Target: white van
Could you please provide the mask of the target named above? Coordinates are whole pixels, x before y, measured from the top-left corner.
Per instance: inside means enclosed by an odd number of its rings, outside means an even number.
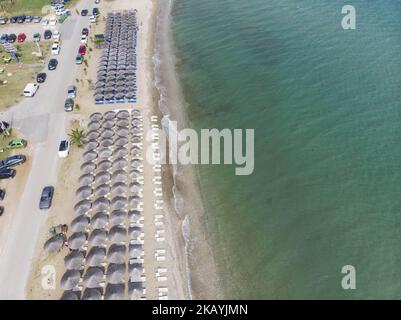
[[[28,83],[25,88],[23,92],[23,95],[27,97],[33,97],[37,91],[39,87],[39,84],[33,83]]]

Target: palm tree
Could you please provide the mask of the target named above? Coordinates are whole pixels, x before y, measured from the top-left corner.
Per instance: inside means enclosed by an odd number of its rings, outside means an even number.
[[[78,147],[81,148],[83,147],[83,143],[84,135],[85,135],[84,130],[76,128],[77,129],[71,129],[71,131],[69,134],[70,139],[72,144],[77,144]]]

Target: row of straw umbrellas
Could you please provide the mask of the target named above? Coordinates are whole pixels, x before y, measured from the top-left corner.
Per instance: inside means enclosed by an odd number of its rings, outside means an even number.
[[[100,58],[98,69],[94,95],[96,103],[100,104],[102,103],[127,102],[136,102],[136,97],[137,87],[136,82],[137,60],[136,56],[137,38],[137,31],[138,29],[135,11],[121,13],[111,13],[107,16],[105,36],[105,47]]]
[[[74,207],[77,217],[73,219],[70,225],[71,235],[68,239],[68,244],[71,251],[64,259],[66,270],[61,280],[61,286],[65,290],[61,298],[70,300],[79,299],[89,300],[106,299],[115,299],[138,298],[143,294],[144,288],[141,278],[144,270],[142,263],[127,263],[131,259],[139,259],[144,253],[141,242],[131,242],[140,239],[142,232],[140,224],[142,213],[139,207],[142,198],[142,186],[130,173],[135,167],[132,163],[139,163],[137,157],[130,153],[128,147],[134,136],[140,137],[141,125],[141,116],[139,110],[130,112],[126,111],[101,113],[92,114],[88,125],[92,130],[100,133],[98,137],[87,138],[79,182],[79,186],[76,193],[78,200]],[[129,129],[126,136],[116,134],[111,144],[107,146],[102,146],[102,142],[113,138],[101,134],[110,130],[116,133],[122,129]],[[129,134],[134,129],[139,131],[137,135]],[[111,154],[105,151],[112,150]]]

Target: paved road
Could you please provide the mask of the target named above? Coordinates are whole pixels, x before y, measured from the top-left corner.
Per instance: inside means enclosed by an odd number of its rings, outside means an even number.
[[[33,154],[28,161],[32,161],[32,166],[17,208],[13,215],[8,236],[5,243],[1,244],[0,259],[0,299],[25,299],[25,286],[29,276],[32,260],[40,229],[46,218],[46,211],[38,210],[38,203],[42,188],[47,185],[52,185],[56,184],[58,160],[57,153],[59,141],[66,136],[65,125],[68,115],[63,110],[64,102],[68,85],[74,83],[75,75],[78,67],[74,62],[79,44],[81,29],[89,24],[88,17],[81,17],[74,15],[58,28],[61,32],[62,44],[61,53],[57,58],[59,62],[56,71],[45,71],[49,74],[45,83],[41,85],[34,98],[27,98],[22,102],[1,115],[1,119],[9,121],[31,140],[38,144]],[[83,0],[76,6],[79,10],[84,7],[91,10],[93,6],[93,0]]]

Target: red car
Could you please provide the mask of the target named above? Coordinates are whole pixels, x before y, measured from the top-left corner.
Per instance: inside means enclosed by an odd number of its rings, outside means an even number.
[[[26,38],[26,35],[23,33],[19,33],[21,34],[18,34],[17,38],[17,42],[24,42]]]
[[[81,55],[85,55],[86,53],[86,46],[84,45],[80,45],[78,53]]]

